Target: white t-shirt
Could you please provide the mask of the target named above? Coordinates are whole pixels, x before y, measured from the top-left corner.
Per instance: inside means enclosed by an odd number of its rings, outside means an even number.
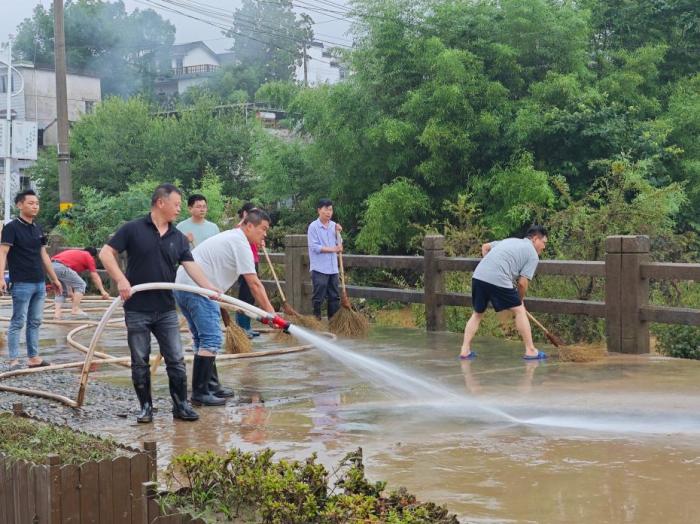
[[[255,273],[255,265],[250,244],[242,230],[238,228],[222,232],[207,239],[192,250],[193,259],[202,269],[213,285],[225,292],[237,281],[240,275],[251,274]],[[182,266],[177,270],[176,283],[191,285],[196,285],[186,272]]]

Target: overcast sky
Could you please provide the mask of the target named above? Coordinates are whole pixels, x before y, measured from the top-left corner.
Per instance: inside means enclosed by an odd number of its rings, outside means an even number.
[[[223,38],[220,30],[205,23],[191,18],[159,9],[154,7],[153,9],[166,19],[170,20],[176,26],[176,43],[202,40],[215,51],[220,52],[231,46],[231,40]],[[18,25],[26,18],[31,17],[34,6],[41,4],[48,9],[54,0],[0,0],[0,42],[6,42],[9,34],[15,33]],[[333,15],[327,16],[311,12],[311,16],[317,23],[314,29],[319,39],[328,41],[349,43],[348,38],[345,34],[349,26],[347,22],[331,19]],[[240,0],[199,0],[208,5],[233,12],[240,4]],[[145,4],[138,0],[123,0],[129,13],[135,9],[149,9]],[[335,3],[346,4],[345,0],[334,0]]]

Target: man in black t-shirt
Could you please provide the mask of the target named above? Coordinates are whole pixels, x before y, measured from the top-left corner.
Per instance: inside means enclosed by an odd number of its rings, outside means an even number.
[[[100,258],[109,275],[117,284],[121,297],[124,301],[125,319],[131,358],[132,379],[141,409],[136,421],[144,423],[152,422],[152,405],[149,361],[151,333],[156,338],[165,361],[173,407],[173,417],[183,420],[197,420],[198,416],[187,400],[187,378],[179,331],[179,323],[172,291],[166,290],[143,291],[132,296],[131,285],[160,282],[174,282],[178,265],[182,265],[193,280],[201,287],[221,292],[211,284],[199,266],[194,262],[187,238],[171,224],[179,214],[181,203],[181,192],[172,184],[163,184],[157,187],[152,197],[150,213],[144,217],[129,222],[121,227],[100,252]],[[128,257],[126,276],[121,270],[117,261],[117,254],[126,250]]]
[[[56,275],[45,247],[47,242],[41,227],[35,221],[39,208],[39,199],[34,191],[28,190],[16,194],[15,203],[19,211],[19,216],[4,226],[0,241],[0,290],[3,294],[7,287],[4,277],[5,267],[8,266],[12,285],[13,312],[8,331],[8,345],[11,370],[19,368],[19,353],[20,333],[26,322],[26,337],[28,364],[30,368],[51,365],[39,356],[39,330],[42,320],[46,292],[45,277],[47,273],[60,294],[62,290],[61,284]]]

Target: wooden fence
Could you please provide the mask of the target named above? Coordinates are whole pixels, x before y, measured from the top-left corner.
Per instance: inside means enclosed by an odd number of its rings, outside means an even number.
[[[12,458],[0,454],[0,524],[26,524],[30,523],[49,524],[69,523],[78,524],[96,523],[113,524],[146,524],[147,509],[142,484],[156,480],[157,472],[156,446],[154,442],[145,442],[143,451],[125,448],[134,455],[96,462],[87,462],[80,465],[61,464],[58,456],[52,454],[44,465]],[[14,410],[16,415],[23,413],[19,403]]]
[[[526,306],[530,311],[553,314],[585,315],[605,319],[608,350],[614,352],[649,353],[649,322],[677,324],[700,325],[700,310],[678,307],[649,306],[649,280],[685,280],[700,281],[700,264],[651,263],[650,258],[650,242],[647,236],[613,236],[606,239],[605,261],[541,260],[536,275],[580,276],[605,279],[605,301],[544,298],[526,298]],[[444,251],[444,237],[440,235],[427,235],[423,242],[424,256],[373,256],[344,254],[345,268],[407,269],[422,273],[424,289],[398,289],[358,286],[347,286],[349,296],[412,303],[425,304],[427,330],[434,331],[445,330],[444,307],[449,306],[471,306],[471,295],[445,291],[445,273],[452,271],[472,272],[481,259],[475,258],[447,257]],[[290,304],[301,313],[310,313],[312,288],[310,280],[307,237],[303,235],[287,235],[284,253],[271,253],[272,262],[285,265],[285,291]],[[274,282],[265,281],[268,290],[274,290]]]

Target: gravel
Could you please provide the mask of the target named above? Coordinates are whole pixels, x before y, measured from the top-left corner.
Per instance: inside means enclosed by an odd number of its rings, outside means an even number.
[[[79,409],[68,407],[56,401],[25,395],[21,395],[0,390],[0,411],[11,411],[14,403],[22,403],[25,412],[31,416],[53,423],[66,425],[76,429],[87,430],[93,422],[97,427],[103,423],[128,418],[133,419],[138,411],[138,404],[133,389],[98,381],[90,380],[84,406]],[[35,389],[52,392],[58,392],[72,398],[77,395],[79,378],[75,373],[60,371],[14,377],[3,380],[2,384],[10,386]],[[154,408],[162,412],[168,412],[171,408],[170,400],[165,398],[154,398]],[[0,364],[0,372],[8,371],[9,367],[5,364]]]

